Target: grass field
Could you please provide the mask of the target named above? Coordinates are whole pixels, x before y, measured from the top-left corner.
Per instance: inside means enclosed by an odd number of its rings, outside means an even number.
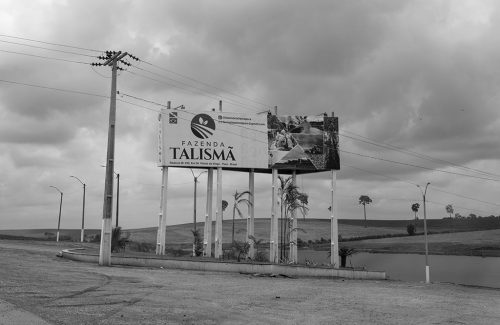
[[[454,220],[448,219],[428,220],[429,242],[429,251],[434,254],[472,255],[487,256],[500,256],[500,221],[496,218],[484,218],[475,220]],[[366,228],[363,220],[339,220],[339,234],[343,240],[342,245],[365,251],[377,252],[408,253],[423,253],[423,224],[421,219],[417,223],[417,232],[421,235],[407,236],[406,226],[413,221],[407,220],[369,220]],[[314,249],[329,249],[328,241],[330,237],[330,221],[326,219],[299,219],[298,226],[303,230],[298,233],[298,237],[307,243],[308,241],[317,242],[323,238],[323,244],[314,245]],[[167,227],[166,245],[175,248],[191,246],[193,236],[191,231],[193,224],[182,224]],[[54,240],[56,231],[52,229],[28,229],[24,230],[0,230],[0,238],[27,238],[43,240]],[[146,243],[153,247],[156,243],[157,227],[124,230],[130,235],[129,239],[136,243]],[[270,236],[269,231],[270,223],[269,219],[255,219],[255,237],[267,242]],[[238,219],[235,222],[235,239],[241,241],[246,240],[246,220]],[[80,241],[80,229],[63,229],[59,235],[65,240]],[[231,243],[232,220],[224,220],[223,225],[223,235],[224,243]],[[84,234],[91,236],[100,233],[100,229],[88,229]],[[203,234],[203,223],[197,223],[197,228]]]

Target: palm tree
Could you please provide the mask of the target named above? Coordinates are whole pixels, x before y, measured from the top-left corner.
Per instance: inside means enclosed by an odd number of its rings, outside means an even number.
[[[251,202],[250,201],[246,196],[250,197],[251,195],[250,191],[248,191],[238,192],[237,189],[233,195],[234,202],[233,206],[232,223],[232,243],[234,243],[235,227],[235,213],[237,212],[239,217],[241,218],[243,217],[243,213],[241,211],[239,207],[240,204],[246,204],[247,206],[251,206]]]
[[[445,208],[446,212],[450,215],[450,219],[451,219],[454,212],[453,206],[450,204],[448,204]]]
[[[414,203],[413,205],[412,203],[411,210],[414,212],[415,216],[415,222],[417,219],[417,213],[419,209],[420,206],[419,203]]]
[[[372,200],[369,196],[365,195],[361,195],[359,198],[359,204],[362,204],[364,208],[364,212],[365,228],[367,227],[366,210],[366,204],[370,204],[372,201]]]
[[[281,242],[280,259],[284,259],[286,254],[285,238],[287,237],[287,227],[289,232],[289,236],[291,236],[292,232],[299,229],[293,229],[293,221],[291,217],[293,211],[298,210],[302,212],[304,219],[308,208],[308,195],[299,191],[299,187],[293,183],[293,177],[288,177],[286,178],[280,175],[278,177],[280,184],[278,191],[280,197],[281,205]]]

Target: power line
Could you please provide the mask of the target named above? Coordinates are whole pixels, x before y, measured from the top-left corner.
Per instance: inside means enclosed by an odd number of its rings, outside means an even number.
[[[202,81],[174,71],[167,69],[146,61],[143,60],[139,60],[142,62],[146,64],[150,65],[166,72],[171,73],[176,75],[187,79],[201,84],[208,87],[218,90],[219,90],[233,96],[261,105],[265,107],[271,107],[272,105],[265,104],[260,101],[254,100],[247,97],[236,94],[219,87],[211,85],[207,83]]]
[[[463,198],[483,203],[500,207],[500,204],[490,202],[478,199],[473,198],[456,193],[451,192],[439,189],[431,185],[430,187],[434,190],[440,192],[452,195]]]
[[[48,48],[46,47],[39,46],[21,43],[8,41],[2,40],[0,40],[0,42],[11,44],[19,45],[28,47],[40,49],[57,52],[76,55],[82,56],[91,57],[95,58],[95,55],[92,55],[74,52]]]
[[[399,152],[426,160],[435,162],[444,163],[455,167],[461,169],[489,176],[500,177],[500,175],[488,172],[483,171],[465,166],[460,165],[449,161],[433,157],[424,154],[409,150],[396,146],[384,143],[379,143],[366,137],[359,135],[349,131],[344,130],[343,132],[349,133],[363,139],[359,139],[340,133],[339,131],[339,135],[354,140],[380,147]]]
[[[376,175],[391,179],[397,181],[412,185],[417,186],[417,184],[394,177],[372,172],[361,168],[348,165],[344,163],[342,163],[342,167],[343,166],[359,170],[367,173]]]
[[[137,104],[127,101],[120,99],[118,99],[116,100],[130,105],[136,106],[150,111],[152,111],[157,113],[161,113],[161,111],[141,105]]]
[[[60,61],[74,63],[89,65],[91,64],[88,62],[79,61],[66,59],[50,57],[39,55],[32,54],[20,52],[13,51],[3,50],[0,49],[0,52],[3,52],[13,54],[21,55],[46,59]]]
[[[9,80],[0,79],[0,82],[31,87],[45,89],[63,92],[84,95],[109,99],[110,97],[109,96],[101,95],[93,93],[86,92],[74,90],[57,88],[53,87],[39,85],[13,81]]]
[[[432,168],[417,165],[406,163],[396,161],[367,155],[362,154],[348,151],[339,149],[339,152],[343,152],[349,154],[372,159],[388,162],[401,165],[413,167],[428,170],[444,173],[467,177],[472,178],[487,180],[498,182],[500,182],[500,180],[478,176],[476,176],[465,174],[448,171]]]
[[[133,67],[137,69],[151,74],[161,78],[167,79],[185,86],[183,87],[179,85],[174,84],[153,78],[131,71],[126,71],[135,75],[151,80],[184,90],[201,94],[207,97],[215,99],[219,99],[222,97],[216,97],[216,94],[211,93],[199,87],[192,85],[186,83],[172,78],[167,77],[157,73],[141,68],[134,65]],[[238,101],[229,98],[225,98],[226,102],[243,108],[248,110],[252,110],[256,111],[260,109],[255,108]]]
[[[118,91],[117,90],[117,94],[121,96],[129,97],[134,99],[139,100],[155,105],[165,108],[168,108],[168,106],[163,104],[158,103],[153,101],[144,99],[136,96],[131,95]],[[158,112],[160,112],[159,110]]]
[[[55,43],[37,40],[26,38],[15,36],[8,35],[4,34],[0,34],[0,37],[5,37],[10,38],[17,39],[34,42],[45,44],[58,46],[67,48],[71,48],[76,49],[89,51],[101,53],[104,51],[100,50],[94,49],[74,46],[58,43]]]
[[[460,194],[442,190],[436,187],[431,185],[430,188],[431,188],[435,191],[436,191],[456,196],[462,198],[483,203],[500,207],[500,204],[490,202],[470,197]],[[343,166],[363,171],[367,173],[376,175],[384,177],[412,185],[417,186],[418,184],[410,182],[394,177],[382,174],[376,173],[360,168],[344,164],[341,165]]]

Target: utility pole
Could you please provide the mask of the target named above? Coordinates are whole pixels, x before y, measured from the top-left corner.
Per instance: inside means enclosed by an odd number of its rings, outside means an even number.
[[[131,64],[123,60],[127,55],[136,60],[139,60],[125,52],[106,51],[106,56],[100,56],[99,59],[106,61],[103,63],[91,63],[95,66],[110,66],[112,70],[110,105],[108,133],[106,168],[105,185],[104,193],[103,214],[100,249],[99,260],[99,265],[104,266],[111,266],[111,245],[112,223],[113,180],[114,166],[115,136],[116,111],[117,75],[117,70],[121,69],[117,64],[120,62],[128,66]]]

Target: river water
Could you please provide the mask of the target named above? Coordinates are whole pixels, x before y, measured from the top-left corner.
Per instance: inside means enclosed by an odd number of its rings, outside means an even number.
[[[458,256],[442,255],[429,255],[430,277],[431,282],[444,282],[500,288],[500,257],[494,257]],[[351,267],[362,267],[372,271],[385,271],[388,279],[408,281],[425,281],[425,256],[416,254],[382,254],[358,253],[348,257],[346,266]],[[317,263],[329,263],[330,259],[327,251],[299,250],[299,262],[303,263],[306,258]]]

